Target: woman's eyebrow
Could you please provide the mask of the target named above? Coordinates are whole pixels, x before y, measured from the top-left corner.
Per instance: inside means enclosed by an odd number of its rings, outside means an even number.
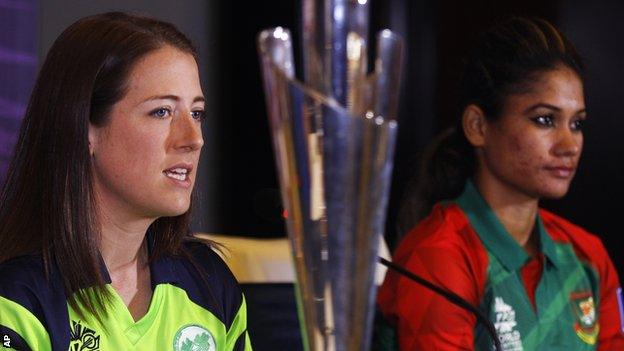
[[[534,105],[533,105],[526,109],[526,110],[522,113],[527,114],[539,108],[545,108],[558,112],[562,111],[563,110],[559,107],[546,103],[538,103]],[[586,112],[586,108],[582,108],[575,112],[575,114],[581,114]]]
[[[523,113],[527,114],[537,109],[542,108],[546,108],[557,112],[561,111],[561,108],[557,107],[557,106],[546,103],[537,103],[524,110]]]
[[[181,100],[179,96],[170,94],[168,95],[157,95],[149,97],[143,100],[142,103],[144,102],[156,100],[171,100],[176,101],[176,102]],[[202,96],[197,96],[193,99],[193,103],[198,102],[205,102],[205,98]]]

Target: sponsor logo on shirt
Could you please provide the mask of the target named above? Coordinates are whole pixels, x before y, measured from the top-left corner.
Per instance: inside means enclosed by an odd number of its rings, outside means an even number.
[[[578,337],[584,342],[591,345],[595,345],[599,332],[599,323],[597,323],[596,312],[593,296],[590,292],[573,292],[570,296],[573,311],[574,311],[576,319],[574,326],[575,331]]]
[[[85,350],[92,351],[100,351],[100,336],[94,330],[82,325],[80,320],[78,322],[71,320],[70,340],[70,344],[69,351],[81,351]]]
[[[202,326],[196,325],[187,325],[180,328],[177,332],[174,339],[173,346],[173,351],[216,351],[216,343],[214,338],[210,332]]]
[[[509,305],[505,303],[502,297],[495,297],[494,311],[496,315],[496,320],[494,324],[497,333],[501,343],[502,351],[523,351],[522,342],[520,332],[516,329],[517,323],[515,310]]]

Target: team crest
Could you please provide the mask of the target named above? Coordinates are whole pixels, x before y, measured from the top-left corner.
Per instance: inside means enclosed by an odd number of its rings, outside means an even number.
[[[574,326],[575,331],[581,340],[588,344],[593,345],[595,344],[599,333],[599,323],[597,323],[597,318],[595,306],[592,294],[588,292],[583,292],[579,293],[572,293],[570,296],[572,306],[576,319]]]
[[[216,343],[214,338],[208,330],[198,325],[186,325],[178,330],[175,336],[173,344],[173,351],[216,351]]]
[[[100,336],[93,330],[87,327],[82,325],[80,321],[76,322],[76,321],[71,320],[70,343],[69,351],[81,351],[85,350],[92,351],[100,351]]]

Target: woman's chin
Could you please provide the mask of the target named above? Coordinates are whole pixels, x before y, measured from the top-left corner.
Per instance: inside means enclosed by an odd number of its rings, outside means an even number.
[[[569,182],[565,183],[567,184],[558,184],[551,186],[550,186],[546,189],[542,189],[540,196],[540,198],[548,200],[555,200],[563,198],[568,192],[569,188]]]
[[[185,213],[189,210],[190,206],[190,199],[180,199],[179,201],[175,201],[166,203],[167,204],[163,203],[163,206],[159,206],[159,208],[155,210],[159,213],[159,217],[173,217],[181,215]]]

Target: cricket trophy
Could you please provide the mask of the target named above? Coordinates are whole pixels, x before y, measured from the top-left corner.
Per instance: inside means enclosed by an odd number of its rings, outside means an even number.
[[[263,31],[258,36],[258,47],[271,132],[283,203],[287,216],[286,222],[292,249],[297,279],[296,292],[304,349],[311,351],[369,351],[376,292],[374,278],[379,240],[383,234],[397,131],[396,117],[398,102],[402,44],[398,36],[385,29],[377,35],[374,69],[369,74],[367,58],[369,0],[302,0],[303,81],[296,79],[291,36],[289,30],[279,27]]]

